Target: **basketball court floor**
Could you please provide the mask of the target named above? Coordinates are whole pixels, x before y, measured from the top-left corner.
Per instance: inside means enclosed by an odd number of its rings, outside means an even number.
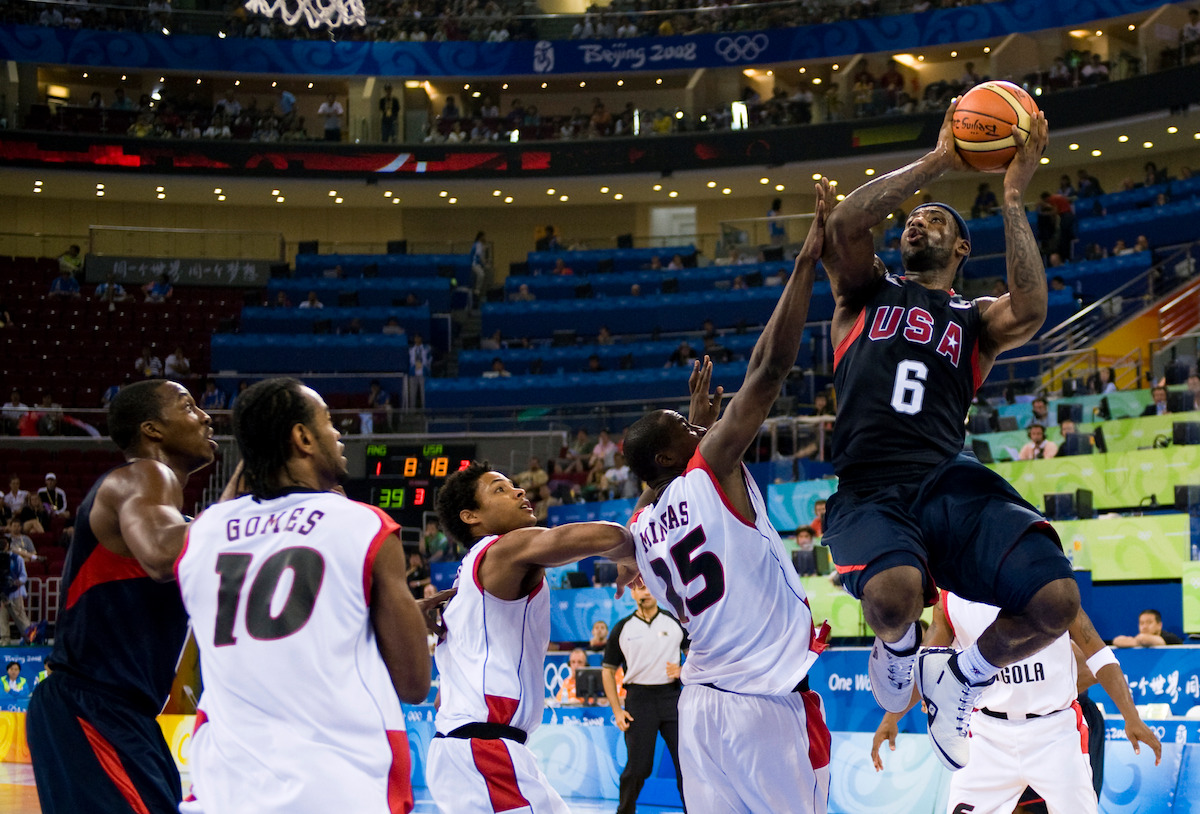
[[[40,814],[31,765],[23,764],[0,763],[0,812],[7,814]],[[616,808],[616,801],[567,799],[571,814],[608,814]],[[417,789],[416,794],[416,806],[413,814],[441,814],[440,809],[431,801],[425,789]],[[638,805],[639,814],[681,814],[681,810],[651,806]]]

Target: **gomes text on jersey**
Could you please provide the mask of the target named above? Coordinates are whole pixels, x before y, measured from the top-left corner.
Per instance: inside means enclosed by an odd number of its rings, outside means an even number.
[[[644,509],[647,525],[645,529],[639,533],[638,539],[643,551],[648,553],[653,545],[665,540],[669,531],[685,526],[689,524],[688,503],[684,500],[662,508],[652,505]],[[640,512],[630,522],[639,519]]]

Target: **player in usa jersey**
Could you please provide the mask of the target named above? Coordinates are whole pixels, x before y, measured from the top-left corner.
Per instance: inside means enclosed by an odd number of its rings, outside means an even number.
[[[262,380],[240,395],[234,413],[234,433],[243,459],[245,495],[213,505],[193,523],[175,571],[199,646],[204,682],[190,754],[193,795],[179,807],[182,814],[319,814],[340,810],[373,814],[398,814],[412,810],[408,743],[400,701],[424,701],[431,683],[425,621],[406,584],[405,558],[396,523],[379,510],[333,491],[347,472],[339,436],[322,397],[293,378]]]
[[[687,631],[692,645],[682,670],[678,728],[685,800],[691,810],[702,812],[824,812],[827,808],[830,737],[819,696],[808,688],[807,672],[824,646],[827,627],[817,636],[799,577],[767,515],[765,501],[742,463],[798,355],[830,198],[828,183],[824,178],[816,188],[816,214],[791,276],[750,358],[743,383],[718,420],[719,394],[708,412],[696,408],[708,400],[705,375],[693,376],[693,424],[676,412],[658,410],[640,419],[627,431],[625,450],[631,469],[650,486],[631,522],[641,578],[659,602],[673,611]]]
[[[963,452],[967,406],[999,354],[1029,340],[1046,319],[1047,286],[1043,264],[1023,206],[1023,195],[1049,139],[1044,114],[1035,115],[1030,136],[1021,139],[1003,180],[1008,294],[967,302],[950,291],[959,269],[970,252],[970,236],[963,218],[947,204],[924,204],[910,212],[900,241],[904,276],[890,275],[874,252],[871,230],[915,192],[947,171],[968,169],[954,149],[951,105],[934,149],[923,157],[854,191],[831,213],[823,258],[836,302],[832,325],[836,389],[841,402],[832,442],[832,460],[840,485],[828,502],[824,537],[848,592],[862,601],[863,612],[877,637],[868,663],[872,689],[882,707],[898,711],[908,704],[919,642],[916,623],[924,605],[935,602],[938,587],[1002,608],[995,622],[960,654],[923,654],[915,671],[926,698],[934,752],[953,771],[968,760],[967,732],[975,698],[1003,667],[1037,652],[1064,633],[1079,611],[1079,591],[1058,539],[1043,517],[1003,479]]]
[[[1082,610],[1068,631],[1038,653],[1006,666],[995,681],[978,698],[980,717],[973,718],[971,736],[972,759],[966,767],[952,775],[946,809],[947,814],[966,811],[1011,813],[1028,785],[1044,802],[1049,814],[1086,814],[1097,811],[1098,803],[1088,751],[1089,732],[1078,699],[1076,649],[1086,663],[1077,669],[1091,683],[1100,682],[1124,718],[1126,735],[1137,753],[1144,742],[1161,760],[1161,743],[1141,719],[1120,666]],[[923,644],[930,647],[969,646],[996,618],[1000,609],[943,591]],[[872,745],[872,759],[878,772],[883,766],[878,749],[886,739],[894,751],[900,713],[887,712],[877,731]],[[915,692],[910,705],[920,700]]]
[[[27,736],[42,811],[50,814],[101,811],[117,814],[169,814],[176,811],[182,794],[180,775],[156,718],[167,700],[187,633],[187,618],[171,568],[184,543],[188,520],[182,513],[187,476],[212,462],[216,450],[210,419],[179,383],[148,379],[123,388],[108,407],[108,431],[128,462],[102,475],[78,507],[75,535],[68,551],[62,585],[64,603],[58,618],[54,648],[47,662],[52,672],[34,689],[27,719]]]
[[[447,534],[470,549],[461,563],[455,595],[444,608],[445,639],[436,647],[435,656],[441,681],[435,738],[429,746],[426,775],[430,791],[441,811],[463,814],[506,812],[513,814],[568,814],[568,808],[538,766],[534,754],[523,744],[541,723],[544,706],[544,657],[550,637],[550,598],[544,570],[601,554],[618,562],[620,586],[628,582],[636,569],[630,532],[621,526],[606,522],[571,523],[550,529],[537,527],[531,503],[507,476],[475,461],[446,480],[437,497],[438,515]]]

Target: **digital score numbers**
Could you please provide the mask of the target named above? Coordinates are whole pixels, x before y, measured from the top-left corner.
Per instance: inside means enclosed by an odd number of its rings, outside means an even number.
[[[425,513],[434,511],[437,490],[449,475],[467,467],[473,459],[476,451],[474,445],[447,445],[432,443],[419,446],[396,447],[385,444],[371,444],[366,447],[366,481],[347,483],[347,492],[354,498],[371,504],[386,512],[402,525],[420,528]]]

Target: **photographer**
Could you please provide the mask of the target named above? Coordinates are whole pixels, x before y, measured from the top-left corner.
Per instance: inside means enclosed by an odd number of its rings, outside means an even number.
[[[0,645],[9,645],[13,643],[8,637],[10,613],[22,635],[28,634],[32,628],[24,604],[24,598],[27,593],[25,587],[27,576],[24,560],[10,549],[9,537],[5,536],[0,540]]]

